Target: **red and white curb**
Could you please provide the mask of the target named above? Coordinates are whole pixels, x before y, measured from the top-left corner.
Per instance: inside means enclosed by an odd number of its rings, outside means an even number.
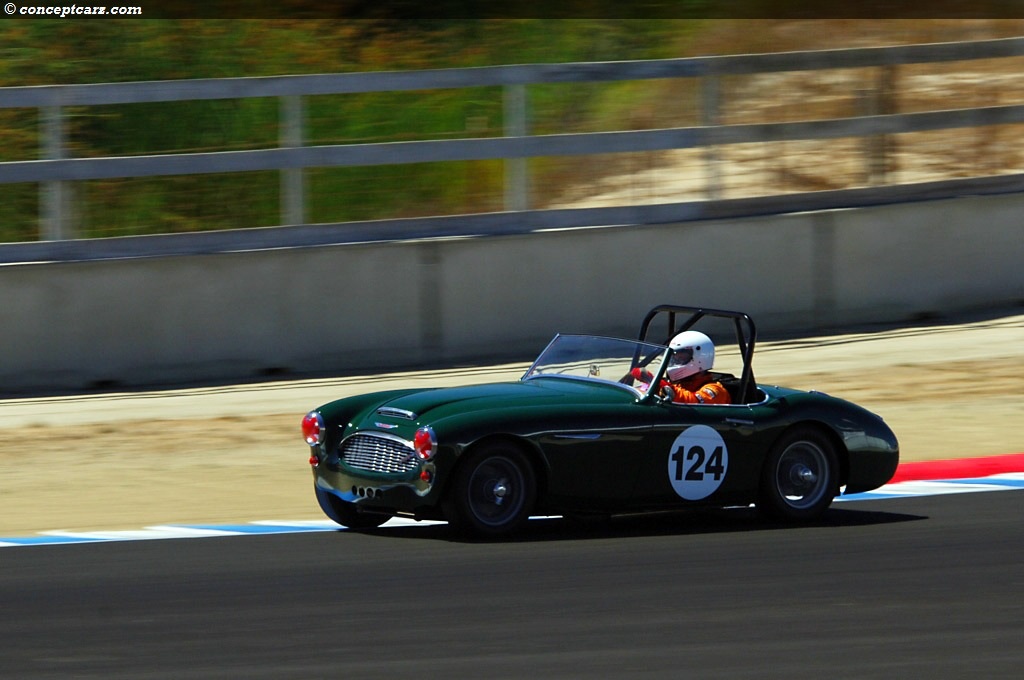
[[[932,461],[907,462],[900,465],[889,483],[878,489],[869,492],[838,497],[836,501],[850,501],[894,498],[1019,489],[1024,488],[1024,453],[998,456]]]
[[[984,477],[959,479],[906,481],[888,484],[874,491],[837,497],[835,501],[839,502],[887,499],[976,492],[1022,489],[1024,485],[1024,472],[1000,474]]]
[[[870,492],[837,497],[836,502],[895,499],[938,495],[1024,489],[1024,453],[992,457],[941,461],[913,462],[901,464],[890,483]],[[226,525],[158,525],[135,530],[90,531],[86,532],[48,531],[26,537],[0,538],[0,547],[71,544],[166,539],[196,538],[334,531],[340,529],[337,524],[327,519],[306,521],[263,521]],[[439,522],[424,522],[395,518],[383,526],[401,526],[435,524]]]

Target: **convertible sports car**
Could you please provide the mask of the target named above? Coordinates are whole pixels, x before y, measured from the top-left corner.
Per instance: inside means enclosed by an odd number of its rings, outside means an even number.
[[[308,413],[301,422],[319,504],[329,518],[351,529],[375,528],[393,516],[444,520],[476,536],[498,536],[517,530],[531,515],[615,514],[678,509],[694,506],[746,506],[754,504],[767,515],[781,520],[810,521],[824,513],[837,494],[867,491],[883,485],[893,476],[899,459],[897,439],[881,418],[851,403],[820,393],[756,384],[751,366],[757,330],[749,316],[738,312],[662,304],[646,314],[637,340],[557,334],[518,382],[439,389],[412,389],[381,392],[332,401]],[[713,373],[732,397],[729,405],[674,403],[669,392],[657,389],[672,360],[671,338],[699,323],[721,323],[736,336],[741,366],[740,374]],[[652,341],[663,320],[667,328]]]

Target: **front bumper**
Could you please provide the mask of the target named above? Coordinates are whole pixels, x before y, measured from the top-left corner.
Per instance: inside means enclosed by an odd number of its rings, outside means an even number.
[[[434,461],[426,461],[416,456],[411,442],[393,434],[363,430],[352,434],[333,446],[313,446],[311,461],[316,488],[329,493],[346,502],[396,514],[421,515],[424,507],[436,505],[438,469]]]
[[[399,475],[376,474],[348,467],[335,456],[322,461],[312,469],[317,488],[327,491],[347,502],[378,505],[391,503],[400,508],[399,502],[418,505],[433,491],[436,469],[433,463],[423,462],[413,471]]]

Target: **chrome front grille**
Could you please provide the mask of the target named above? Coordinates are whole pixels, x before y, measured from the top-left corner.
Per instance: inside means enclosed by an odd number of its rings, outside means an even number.
[[[351,467],[379,473],[403,473],[417,468],[417,461],[413,449],[409,443],[396,437],[383,436],[378,434],[356,434],[343,441],[341,456],[345,464]]]

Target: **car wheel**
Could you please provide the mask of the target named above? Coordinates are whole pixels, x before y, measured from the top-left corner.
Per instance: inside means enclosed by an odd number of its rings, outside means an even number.
[[[510,445],[492,445],[473,454],[460,465],[446,507],[449,522],[457,529],[477,536],[493,537],[510,533],[519,528],[528,518],[536,498],[536,483],[531,465],[522,452]]]
[[[324,513],[333,521],[345,527],[355,530],[364,530],[376,528],[391,519],[391,515],[383,513],[364,513],[359,511],[354,503],[344,501],[333,494],[315,487],[317,500]]]
[[[783,436],[772,449],[763,469],[759,494],[758,509],[774,518],[795,521],[806,521],[814,519],[823,514],[832,502],[837,490],[838,459],[833,444],[824,434],[813,428],[799,428]]]

